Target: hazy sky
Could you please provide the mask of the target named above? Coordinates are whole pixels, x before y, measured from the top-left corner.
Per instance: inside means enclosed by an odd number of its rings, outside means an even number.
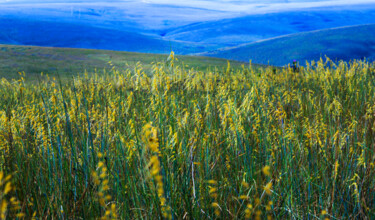
[[[339,5],[345,5],[362,4],[375,3],[375,0],[114,0],[110,1],[98,0],[0,0],[0,3],[65,3],[80,3],[97,2],[108,3],[131,2],[140,2],[145,3],[164,4],[173,5],[190,6],[194,7],[215,9],[226,10],[245,10],[249,7],[253,7],[254,5],[270,7],[280,6],[293,7],[313,7]]]
[[[270,11],[279,10],[286,10],[306,8],[321,7],[341,6],[350,5],[367,4],[371,4],[375,3],[375,0],[265,0],[261,1],[257,0],[239,0],[235,1],[231,0],[182,0],[178,1],[174,0],[141,0],[142,2],[149,3],[163,4],[196,7],[214,10],[227,11],[235,11],[239,12],[252,10],[263,11],[272,10]]]
[[[229,14],[252,14],[288,11],[321,7],[326,7],[333,8],[343,6],[349,6],[349,10],[352,5],[366,5],[370,4],[375,5],[375,0],[114,0],[110,1],[96,0],[0,0],[0,4],[7,5],[32,5],[36,7],[41,4],[45,6],[50,5],[63,4],[79,6],[89,5],[108,6],[125,9],[129,11],[139,8],[143,9],[153,7],[152,5],[163,5],[176,6],[182,8],[190,7],[191,8],[209,10],[212,12],[216,11],[217,12]],[[202,13],[200,16],[204,16]]]

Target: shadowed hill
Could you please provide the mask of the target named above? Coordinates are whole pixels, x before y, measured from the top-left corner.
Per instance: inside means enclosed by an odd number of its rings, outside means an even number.
[[[78,48],[99,49],[125,51],[151,53],[169,53],[172,48],[176,53],[181,54],[194,53],[207,51],[210,47],[203,46],[198,44],[190,43],[186,43],[170,40],[164,40],[159,37],[141,33],[133,29],[129,28],[120,29],[112,26],[104,27],[94,26],[90,24],[82,23],[73,23],[62,21],[49,21],[34,19],[34,20],[23,18],[0,18],[0,44],[32,45],[37,46],[62,47]],[[211,50],[216,48],[211,47]]]
[[[334,60],[341,60],[348,61],[354,59],[361,59],[366,58],[371,60],[375,58],[375,27],[374,23],[369,25],[363,25],[346,27],[329,29],[283,36],[271,39],[265,40],[230,48],[223,49],[201,54],[200,55],[217,57],[242,61],[247,61],[251,60],[255,63],[259,63],[282,66],[287,64],[294,60],[299,60],[302,65],[307,60],[316,60],[325,55]]]
[[[369,6],[368,9],[359,10],[335,10],[322,8],[321,10],[299,11],[252,15],[214,21],[201,22],[184,26],[169,30],[165,32],[165,38],[173,40],[189,41],[197,43],[214,44],[223,47],[228,47],[237,46],[241,44],[254,42],[280,36],[304,32],[313,31],[324,29],[365,24],[375,23],[375,13],[374,6]]]

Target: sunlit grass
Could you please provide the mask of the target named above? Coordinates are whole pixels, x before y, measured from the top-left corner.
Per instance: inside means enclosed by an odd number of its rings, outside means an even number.
[[[374,218],[375,208],[375,147],[375,79],[374,64],[360,61],[335,64],[329,61],[314,63],[294,73],[291,68],[275,70],[271,68],[255,69],[251,67],[218,69],[198,71],[174,64],[175,58],[171,55],[167,62],[153,64],[150,72],[145,72],[140,64],[121,72],[114,67],[105,74],[80,77],[60,83],[58,79],[47,79],[34,84],[27,83],[27,75],[13,81],[2,79],[0,87],[0,143],[1,149],[0,168],[6,175],[12,174],[13,196],[20,201],[20,210],[26,217],[70,219],[114,218],[129,219],[145,219],[168,218],[178,219],[287,218]]]

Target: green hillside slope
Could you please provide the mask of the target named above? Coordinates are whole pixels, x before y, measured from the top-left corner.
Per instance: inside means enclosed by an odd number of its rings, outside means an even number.
[[[51,75],[59,75],[62,77],[67,77],[81,73],[85,70],[92,73],[96,68],[99,72],[106,68],[110,68],[108,62],[111,61],[118,69],[131,68],[138,62],[141,62],[145,68],[150,67],[150,62],[162,62],[166,60],[168,55],[125,52],[102,50],[78,49],[24,46],[4,45],[0,45],[0,78],[4,77],[9,79],[15,77],[18,73],[23,71],[30,76],[39,76],[41,72],[47,73]],[[195,68],[204,69],[211,67],[226,67],[227,61],[223,59],[207,57],[187,56],[178,56],[180,62]],[[241,66],[244,62],[234,62],[230,63],[235,66]]]

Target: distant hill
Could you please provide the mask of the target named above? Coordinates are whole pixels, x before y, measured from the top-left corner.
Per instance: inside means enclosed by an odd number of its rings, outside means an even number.
[[[133,70],[137,62],[141,63],[145,69],[146,73],[150,73],[151,62],[166,62],[168,55],[114,51],[106,50],[79,49],[65,48],[39,47],[31,46],[0,45],[0,79],[4,77],[10,79],[18,77],[18,72],[24,71],[29,79],[31,78],[36,80],[42,72],[54,76],[58,75],[63,78],[69,77],[81,74],[86,70],[92,73],[97,69],[98,73],[102,73],[104,68],[108,70],[112,67],[107,63],[110,61],[115,65],[117,69],[121,70],[129,68]],[[183,56],[177,55],[178,59],[177,63],[188,65],[191,68],[203,70],[216,67],[220,69],[226,68],[227,64],[227,60],[218,58],[191,56]],[[246,63],[233,61],[231,64],[234,68],[241,68],[241,65]]]
[[[124,51],[151,53],[168,53],[172,50],[179,54],[193,53],[206,51],[211,47],[204,47],[200,45],[192,43],[186,43],[169,40],[165,40],[160,37],[140,33],[136,30],[127,28],[119,29],[108,25],[108,27],[102,26],[96,26],[85,23],[74,23],[63,21],[51,21],[47,20],[7,17],[0,17],[0,44],[32,45],[39,46],[66,47],[79,48],[100,49]]]
[[[295,34],[283,36],[230,48],[226,48],[206,53],[202,53],[199,55],[217,57],[242,61],[247,61],[251,60],[255,63],[260,63],[280,66],[288,64],[293,60],[298,60],[302,65],[306,61],[317,60],[321,57],[327,56],[333,60],[341,60],[348,61],[354,59],[360,59],[367,58],[371,60],[375,60],[375,24],[363,25],[329,29]]]
[[[206,52],[226,47],[230,47],[284,35],[335,27],[375,23],[375,4],[348,7],[297,9],[293,11],[271,11],[261,14],[252,14],[256,11],[240,14],[226,14],[219,11],[206,10],[188,7],[158,4],[149,4],[138,1],[120,1],[113,3],[96,2],[86,1],[73,4],[67,3],[41,4],[16,4],[16,3],[31,1],[21,0],[0,5],[0,44],[7,44],[62,47],[113,50],[152,53],[169,53],[172,48],[177,54],[190,54]],[[32,2],[41,2],[36,0]]]
[[[187,42],[201,43],[208,44],[213,44],[219,47],[237,46],[241,44],[248,43],[275,37],[285,35],[310,31],[347,26],[375,23],[375,9],[373,5],[366,8],[357,8],[350,10],[343,8],[339,10],[335,10],[331,8],[326,8],[312,9],[305,11],[284,12],[264,14],[250,15],[227,19],[222,19],[215,21],[211,21],[201,22],[166,30],[162,34],[165,39],[176,40]]]
[[[145,1],[127,1],[105,2],[84,0],[74,4],[61,0],[57,1],[53,4],[35,4],[41,0],[28,1],[24,0],[14,0],[0,5],[0,44],[71,48],[97,49],[148,53],[169,54],[172,49],[177,54],[187,55],[204,54],[246,61],[252,58],[255,62],[282,65],[293,59],[315,59],[325,54],[337,58],[345,59],[367,57],[371,55],[370,49],[366,45],[372,42],[370,29],[361,29],[360,33],[341,35],[347,33],[341,29],[341,33],[334,31],[324,33],[335,36],[312,37],[312,43],[318,39],[323,41],[312,52],[305,47],[301,50],[300,46],[305,44],[304,34],[299,37],[298,33],[333,28],[375,23],[375,4],[364,5],[300,9],[292,11],[268,11],[262,14],[254,14],[257,10],[241,13],[224,13],[220,11],[183,6],[156,4],[150,4]],[[285,46],[273,47],[278,45],[273,38],[283,36],[293,41],[298,41]],[[281,55],[285,52],[284,58],[274,59],[275,51]],[[264,44],[258,44],[263,40],[267,40],[265,44],[270,44],[266,52]],[[227,53],[229,47],[235,50],[233,54]],[[352,52],[353,57],[346,52],[350,49],[358,51]],[[355,43],[345,47],[347,40]],[[251,47],[254,52],[249,52],[247,47]],[[363,34],[362,38],[356,37]]]

